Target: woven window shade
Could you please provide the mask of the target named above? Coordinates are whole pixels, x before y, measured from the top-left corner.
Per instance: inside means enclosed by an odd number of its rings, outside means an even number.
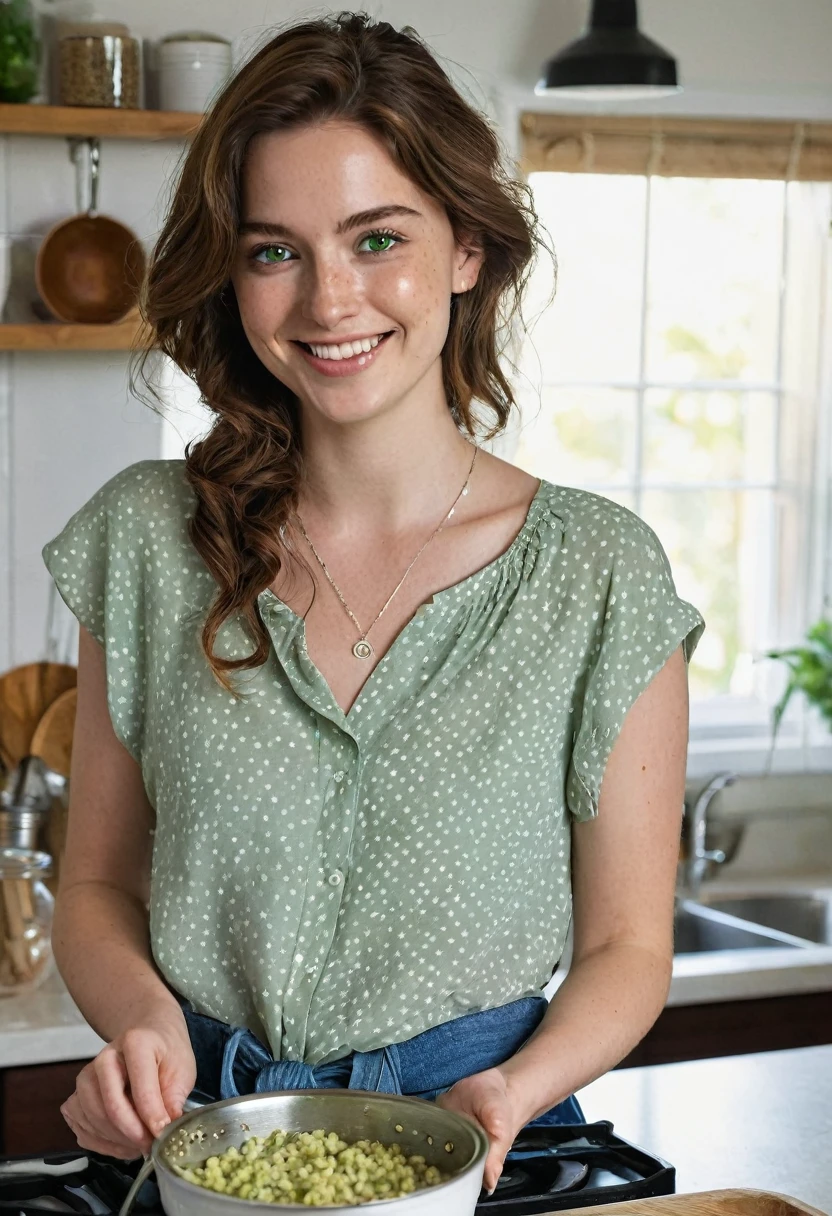
[[[832,181],[832,124],[814,122],[701,119],[533,113],[527,111],[521,117],[522,141],[521,166],[524,173],[547,171],[817,181]]]

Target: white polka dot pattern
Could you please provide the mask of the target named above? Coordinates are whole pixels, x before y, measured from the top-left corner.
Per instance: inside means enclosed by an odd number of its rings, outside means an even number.
[[[243,674],[239,704],[216,684],[200,648],[198,633],[217,587],[186,535],[194,500],[180,461],[142,461],[122,471],[95,493],[43,550],[43,558],[68,606],[105,648],[109,710],[117,736],[139,764],[156,816],[150,915],[152,948],[163,975],[202,1012],[253,1030],[278,1058],[318,1063],[408,1038],[457,1016],[541,991],[561,955],[571,914],[570,821],[594,817],[605,763],[630,705],[681,642],[689,658],[704,626],[697,610],[677,597],[663,549],[640,518],[604,498],[542,481],[515,542],[491,564],[437,595],[403,629],[345,716],[305,648],[303,621],[267,588],[257,600],[274,648],[262,668]],[[234,658],[251,652],[251,643],[236,616],[220,629],[216,650]]]

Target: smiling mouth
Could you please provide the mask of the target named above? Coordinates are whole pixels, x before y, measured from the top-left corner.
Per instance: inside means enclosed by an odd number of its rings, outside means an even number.
[[[380,334],[357,341],[337,345],[333,344],[312,344],[297,340],[292,341],[317,358],[336,362],[352,358],[363,353],[369,353],[395,331],[387,331]]]

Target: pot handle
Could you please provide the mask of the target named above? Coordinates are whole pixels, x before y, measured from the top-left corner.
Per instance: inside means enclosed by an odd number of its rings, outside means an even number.
[[[98,213],[98,205],[100,162],[100,143],[98,137],[89,137],[87,141],[89,153],[89,204],[87,214],[91,217],[96,217]]]
[[[129,1216],[138,1191],[154,1170],[152,1157],[148,1155],[130,1188],[119,1210],[118,1216]],[[206,1102],[188,1098],[183,1104],[183,1114],[207,1104]]]
[[[145,1159],[119,1210],[118,1216],[128,1216],[132,1209],[133,1204],[140,1189],[143,1184],[153,1172],[155,1168],[152,1158],[149,1154]]]

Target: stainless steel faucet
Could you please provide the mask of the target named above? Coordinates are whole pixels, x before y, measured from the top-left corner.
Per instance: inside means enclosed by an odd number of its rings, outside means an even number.
[[[686,892],[689,898],[697,898],[709,862],[723,863],[726,859],[726,855],[722,849],[708,850],[706,846],[707,820],[709,807],[715,795],[738,779],[738,774],[728,771],[715,775],[701,792],[694,803],[690,818],[691,822],[688,843],[688,856],[684,866],[684,877]]]

